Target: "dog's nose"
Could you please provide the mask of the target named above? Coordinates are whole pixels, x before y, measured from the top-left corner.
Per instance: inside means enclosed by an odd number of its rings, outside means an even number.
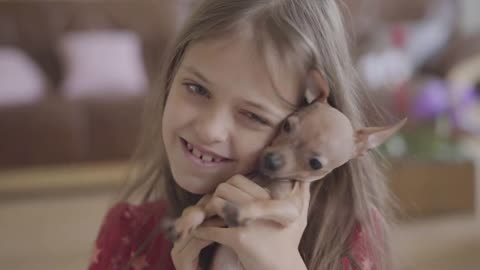
[[[264,162],[266,169],[273,171],[275,171],[283,167],[284,163],[282,156],[272,152],[270,152],[266,154],[264,158]]]

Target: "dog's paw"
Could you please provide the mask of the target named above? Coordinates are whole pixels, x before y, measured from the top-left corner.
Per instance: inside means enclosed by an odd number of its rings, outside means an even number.
[[[240,222],[239,215],[239,211],[238,207],[231,203],[226,203],[224,207],[223,206],[223,211],[225,219],[226,224],[230,227],[237,227],[243,224]]]
[[[178,231],[175,225],[175,220],[170,218],[164,218],[161,223],[162,229],[163,230],[166,237],[169,241],[174,242],[178,241],[181,238],[182,234],[180,231]]]

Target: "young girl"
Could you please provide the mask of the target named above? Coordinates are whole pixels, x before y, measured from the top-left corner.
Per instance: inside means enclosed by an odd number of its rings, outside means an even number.
[[[290,113],[304,105],[307,73],[313,69],[320,70],[330,89],[329,103],[347,115],[355,127],[378,125],[372,115],[374,106],[364,92],[358,90],[341,15],[335,0],[203,0],[178,37],[171,56],[166,60],[159,87],[152,92],[146,112],[150,119],[145,126],[145,136],[139,152],[139,160],[144,166],[141,176],[125,197],[142,194],[142,201],[138,206],[123,201],[115,205],[107,215],[96,242],[90,269],[175,269],[179,270],[222,269],[224,254],[217,252],[219,244],[225,246],[238,257],[241,267],[247,270],[316,269],[326,270],[337,269],[387,269],[389,264],[387,231],[388,227],[387,216],[388,194],[375,159],[371,154],[342,166],[304,192],[304,199],[310,202],[308,209],[303,209],[301,217],[285,229],[270,223],[257,221],[245,227],[226,228],[218,218],[207,221],[188,238],[171,245],[162,234],[161,222],[165,216],[179,216],[185,207],[197,203],[203,194],[210,193],[228,202],[240,203],[269,198],[268,192],[245,177],[255,169],[259,153],[275,135],[278,126]]]

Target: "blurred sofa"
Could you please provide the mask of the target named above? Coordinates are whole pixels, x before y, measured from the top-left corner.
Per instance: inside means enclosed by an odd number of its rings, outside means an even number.
[[[154,1],[146,0],[129,1],[0,1],[0,47],[14,47],[24,51],[43,72],[48,80],[45,96],[33,102],[0,106],[0,169],[30,166],[118,160],[129,158],[133,151],[138,137],[142,108],[145,95],[137,95],[118,97],[114,95],[80,99],[66,98],[61,89],[61,83],[66,75],[65,65],[58,50],[58,43],[61,37],[67,33],[76,31],[103,30],[127,30],[136,34],[141,41],[142,57],[148,82],[154,77],[166,46],[178,29],[179,25],[189,9],[190,2],[165,0]],[[2,91],[10,91],[4,86]]]
[[[49,86],[47,96],[35,103],[11,106],[0,106],[0,168],[6,168],[63,163],[90,162],[127,159],[131,154],[137,141],[144,96],[124,98],[103,98],[83,100],[75,100],[65,99],[59,89],[60,84],[65,75],[65,70],[56,48],[59,38],[67,32],[94,29],[127,29],[138,34],[142,43],[143,60],[149,80],[154,78],[162,59],[162,55],[168,43],[178,30],[184,19],[199,0],[80,1],[12,1],[0,1],[0,46],[14,46],[22,49],[35,61],[48,77]],[[356,34],[352,48],[356,56],[364,50],[375,26],[381,23],[389,23],[412,19],[417,19],[424,15],[427,5],[435,0],[408,1],[392,0],[346,0],[345,5],[349,10],[350,16],[346,19],[349,29]],[[426,64],[422,71],[444,76],[453,65],[475,53],[480,52],[480,35],[465,36],[457,29],[449,44],[438,57]]]

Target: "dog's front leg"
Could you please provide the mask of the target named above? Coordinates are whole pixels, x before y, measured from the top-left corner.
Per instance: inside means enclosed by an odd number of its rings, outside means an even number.
[[[229,204],[224,207],[223,211],[225,220],[229,226],[237,226],[244,225],[252,220],[260,219],[273,221],[283,226],[286,226],[297,219],[300,215],[303,201],[299,186],[306,183],[295,182],[291,191],[284,195],[286,196],[276,199],[256,201],[242,205],[235,205]]]
[[[174,230],[171,230],[170,235],[174,240],[189,234],[196,228],[202,224],[205,220],[213,216],[217,215],[224,218],[223,212],[226,202],[222,198],[214,197],[210,194],[208,194],[203,196],[197,204],[189,207],[185,208],[181,216],[175,221],[174,226]]]
[[[278,200],[268,200],[258,201],[239,206],[233,205],[227,205],[224,210],[225,220],[229,226],[238,226],[247,224],[250,221],[260,219],[273,221],[283,226],[286,226],[298,218],[300,213],[298,206],[292,200],[286,199],[280,199]]]
[[[168,229],[169,238],[174,241],[178,240],[179,238],[183,237],[188,234],[194,229],[204,222],[204,220],[212,215],[205,210],[206,205],[211,201],[212,196],[211,194],[207,194],[200,199],[196,205],[190,206],[184,209],[181,216],[175,220],[173,224],[173,228]]]

